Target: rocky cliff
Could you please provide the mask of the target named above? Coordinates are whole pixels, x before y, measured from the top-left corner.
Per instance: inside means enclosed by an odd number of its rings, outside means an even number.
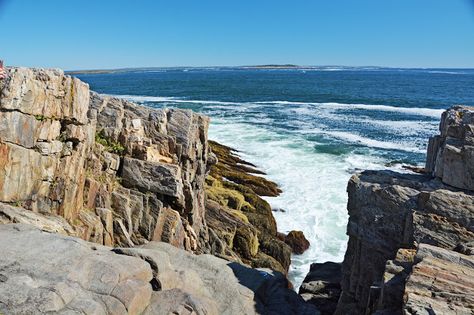
[[[317,311],[288,288],[289,284],[284,275],[289,267],[291,249],[277,238],[276,226],[269,204],[259,196],[279,193],[277,185],[251,173],[259,172],[232,153],[231,149],[213,142],[213,147],[222,160],[219,164],[211,151],[207,137],[208,118],[188,110],[147,108],[121,99],[97,94],[89,90],[88,85],[57,70],[10,68],[0,84],[0,224],[0,313],[39,313],[132,314],[247,314],[267,312],[281,314],[312,314]],[[211,253],[227,260],[207,255],[194,255],[190,253]],[[241,264],[256,267],[267,267],[272,269],[255,270]]]
[[[354,175],[349,182],[347,190],[349,195],[348,210],[350,216],[347,231],[349,236],[348,247],[342,266],[342,291],[336,314],[472,314],[474,307],[472,301],[474,294],[473,274],[474,270],[473,250],[474,236],[474,108],[458,106],[450,109],[441,116],[440,135],[430,138],[425,174],[404,174],[388,171],[367,171]]]
[[[268,267],[284,272],[288,270],[291,252],[288,246],[278,239],[276,225],[270,205],[259,196],[275,196],[280,192],[276,184],[254,174],[261,173],[248,163],[237,157],[230,148],[211,142],[220,160],[211,152],[207,138],[208,118],[188,110],[146,108],[118,98],[100,95],[89,91],[88,85],[57,70],[15,68],[8,71],[7,79],[3,80],[0,102],[0,147],[1,153],[0,202],[14,207],[7,208],[0,204],[0,221],[5,222],[20,222],[50,225],[63,233],[105,245],[132,246],[154,240],[167,242],[190,251],[210,253],[257,267]]]
[[[91,93],[87,84],[65,75],[61,71],[18,68],[9,70],[7,79],[3,80],[0,101],[0,165],[0,202],[14,206],[7,211],[0,210],[2,222],[47,220],[56,222],[68,234],[105,245],[133,246],[151,240],[166,241],[178,247],[190,250],[199,250],[201,243],[199,237],[205,237],[204,221],[205,205],[204,180],[211,160],[207,140],[208,118],[188,111],[166,109],[162,110],[148,109],[123,100]],[[43,219],[27,218],[36,214],[44,215]],[[23,209],[32,210],[27,214]]]

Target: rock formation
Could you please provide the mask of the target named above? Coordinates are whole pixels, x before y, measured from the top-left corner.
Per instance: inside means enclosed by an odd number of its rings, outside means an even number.
[[[347,231],[349,237],[348,246],[342,267],[342,292],[336,314],[471,314],[474,310],[472,299],[474,292],[472,277],[474,266],[472,258],[474,237],[474,171],[474,108],[455,106],[443,114],[440,126],[440,135],[430,139],[425,174],[404,174],[388,171],[366,171],[352,176],[347,188],[349,196],[348,209],[350,216]]]
[[[190,111],[166,109],[160,110],[149,109],[117,98],[102,96],[89,91],[88,85],[57,70],[16,68],[9,70],[7,79],[2,81],[2,90],[0,100],[0,149],[2,153],[0,157],[0,202],[23,208],[33,212],[62,218],[72,227],[72,235],[101,244],[110,245],[131,246],[154,240],[163,240],[181,248],[198,251],[206,235],[204,218],[205,210],[204,180],[210,164],[207,136],[208,118]],[[9,220],[7,214],[2,213],[3,221]]]
[[[221,257],[244,263],[256,268],[260,267],[269,268],[285,273],[289,270],[291,254],[291,248],[278,238],[277,227],[272,213],[271,206],[260,196],[276,196],[281,192],[276,184],[256,174],[263,175],[261,171],[257,170],[254,165],[238,157],[236,150],[209,140],[212,151],[216,154],[218,162],[211,167],[209,175],[206,180],[206,191],[208,197],[206,203],[206,216],[209,229],[211,245],[211,253]]]
[[[289,245],[292,250],[293,253],[296,254],[300,255],[304,253],[310,246],[310,242],[307,240],[302,231],[291,230],[286,236],[282,232],[280,235],[280,239],[284,241],[287,245]]]
[[[290,248],[277,239],[276,224],[269,205],[260,196],[276,195],[280,192],[276,184],[251,174],[260,172],[233,154],[229,148],[212,143],[221,160],[218,164],[207,139],[208,118],[188,110],[147,108],[124,100],[91,92],[88,85],[57,70],[11,68],[0,82],[0,280],[0,313],[135,314],[246,314],[262,313],[283,314],[314,314],[316,309],[291,290],[285,276],[290,262]],[[255,270],[241,264],[274,269]],[[190,253],[211,253],[227,260],[208,255],[194,255]],[[225,147],[227,155],[220,154]]]
[[[150,242],[142,247],[132,248],[111,248],[71,237],[42,231],[30,225],[16,224],[0,225],[0,313],[5,314],[181,314],[217,315],[226,314],[315,314],[316,310],[306,303],[294,292],[287,289],[287,281],[285,277],[270,270],[256,270],[209,255],[194,255],[162,242]]]
[[[331,315],[335,312],[341,292],[341,263],[326,262],[324,263],[315,263],[311,264],[310,270],[299,289],[299,294],[307,301],[317,306],[322,315]]]

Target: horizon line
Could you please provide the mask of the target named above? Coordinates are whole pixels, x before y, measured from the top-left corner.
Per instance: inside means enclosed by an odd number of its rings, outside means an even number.
[[[342,68],[362,68],[385,69],[407,69],[411,70],[422,69],[442,69],[465,70],[474,70],[474,67],[451,67],[447,66],[429,67],[407,67],[368,65],[359,66],[339,65],[307,65],[285,64],[257,64],[255,65],[210,65],[188,66],[184,65],[174,66],[137,66],[110,68],[99,68],[77,69],[69,69],[71,70],[64,69],[64,71],[68,73],[91,72],[105,72],[139,70],[168,69],[172,69],[193,68],[197,69],[202,68],[245,68],[262,69],[260,70],[269,69],[312,69],[337,67]]]

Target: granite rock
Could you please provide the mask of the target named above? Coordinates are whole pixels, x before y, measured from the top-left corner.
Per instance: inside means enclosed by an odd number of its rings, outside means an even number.
[[[445,183],[454,187],[465,189],[474,190],[474,107],[456,106],[442,113],[440,128],[440,135],[430,138],[426,163],[426,169]]]
[[[411,174],[388,171],[365,171],[355,175],[350,179],[347,190],[349,196],[348,205],[349,219],[347,230],[349,237],[348,246],[342,267],[341,295],[336,314],[400,314],[404,312],[410,314],[456,313],[461,314],[472,312],[472,301],[456,297],[458,287],[449,285],[445,277],[449,272],[454,276],[468,272],[460,261],[466,261],[462,254],[469,254],[474,240],[474,192],[471,185],[472,180],[470,148],[474,109],[457,105],[443,114],[440,126],[441,134],[430,141],[426,166],[428,174]],[[429,288],[428,281],[439,281],[439,289],[435,286]],[[437,261],[440,252],[450,254]],[[426,253],[422,261],[417,263],[421,254]],[[461,286],[473,287],[468,281]],[[427,306],[432,302],[432,310]],[[447,290],[444,295],[440,290]]]
[[[195,255],[165,243],[151,242],[140,248],[111,248],[84,241],[80,239],[42,231],[29,225],[15,224],[0,225],[0,252],[7,254],[0,256],[0,312],[7,314],[44,314],[48,313],[67,314],[171,314],[258,314],[318,314],[317,310],[288,288],[286,278],[269,270],[256,270],[209,255]]]

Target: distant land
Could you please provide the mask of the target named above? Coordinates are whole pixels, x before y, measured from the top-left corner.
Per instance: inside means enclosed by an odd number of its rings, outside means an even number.
[[[81,70],[77,70],[65,71],[69,74],[91,74],[114,73],[126,72],[137,71],[150,71],[166,69],[166,70],[181,69],[195,69],[218,68],[243,69],[291,69],[314,68],[320,68],[315,66],[302,66],[290,64],[285,64],[281,65],[275,64],[270,64],[266,65],[261,65],[239,66],[217,66],[205,67],[207,66],[199,67],[188,67],[184,66],[176,67],[146,67],[130,68],[108,69],[101,69]]]
[[[98,74],[115,73],[138,72],[136,71],[145,72],[150,72],[160,70],[181,70],[204,69],[221,69],[244,70],[252,69],[255,70],[320,70],[324,71],[339,70],[372,70],[395,69],[426,70],[426,69],[435,70],[473,70],[470,68],[401,68],[395,67],[373,66],[343,66],[337,65],[315,66],[306,66],[290,64],[266,64],[264,65],[229,66],[189,66],[167,67],[132,67],[128,68],[106,69],[76,70],[70,70],[65,72],[72,75],[79,74]]]

